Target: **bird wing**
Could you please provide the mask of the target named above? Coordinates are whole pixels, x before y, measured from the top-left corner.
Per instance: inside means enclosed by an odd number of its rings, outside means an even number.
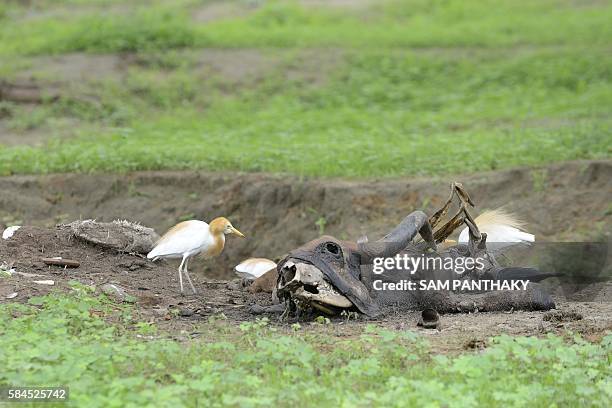
[[[509,244],[520,243],[527,243],[535,241],[535,235],[519,230],[523,224],[515,216],[500,209],[489,211],[482,214],[475,219],[476,224],[480,232],[487,233],[487,243],[505,243]],[[469,234],[467,226],[461,232],[458,239],[458,243],[468,243],[469,239]]]
[[[204,247],[214,242],[212,235],[210,232],[208,224],[202,221],[194,220],[190,220],[179,223],[173,227],[160,238],[151,252],[146,257],[153,258],[163,256],[181,256],[186,253],[194,251]]]
[[[266,272],[277,267],[276,263],[268,259],[262,258],[250,258],[245,260],[238,265],[234,269],[238,276],[246,278],[258,278]]]

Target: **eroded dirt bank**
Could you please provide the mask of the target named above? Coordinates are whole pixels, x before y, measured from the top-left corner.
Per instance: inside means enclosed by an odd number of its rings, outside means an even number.
[[[246,257],[255,256],[275,258],[324,232],[345,239],[356,239],[364,235],[374,239],[381,236],[412,210],[421,209],[431,213],[443,203],[449,192],[448,184],[452,181],[462,181],[476,203],[475,214],[483,210],[504,206],[520,215],[539,240],[586,240],[609,233],[611,229],[612,160],[563,163],[537,169],[519,169],[452,177],[360,181],[303,179],[287,176],[194,172],[141,172],[122,175],[108,174],[63,174],[40,176],[17,176],[0,178],[0,227],[11,224],[49,226],[78,219],[93,218],[102,221],[126,219],[152,227],[160,234],[180,220],[190,218],[209,220],[217,216],[227,216],[249,238],[245,240],[230,238],[223,255],[212,262],[194,264],[194,274],[203,274],[210,278],[233,278],[232,267]]]

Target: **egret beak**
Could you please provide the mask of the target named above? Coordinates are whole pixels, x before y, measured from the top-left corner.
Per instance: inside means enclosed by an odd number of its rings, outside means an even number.
[[[234,227],[232,225],[231,229],[231,233],[240,237],[245,238],[245,236],[238,230]]]

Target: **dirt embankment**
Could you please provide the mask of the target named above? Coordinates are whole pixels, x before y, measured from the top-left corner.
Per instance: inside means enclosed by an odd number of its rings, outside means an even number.
[[[275,258],[324,232],[345,239],[356,239],[364,235],[374,239],[381,236],[412,210],[421,209],[431,213],[441,205],[448,195],[450,181],[461,181],[470,193],[477,207],[473,212],[504,206],[520,215],[539,240],[569,240],[590,239],[611,232],[612,160],[557,164],[539,169],[519,169],[453,177],[358,181],[307,179],[275,175],[190,172],[143,172],[121,175],[99,174],[92,175],[66,174],[39,176],[17,176],[0,178],[0,226],[11,224],[49,226],[78,219],[94,218],[100,221],[123,219],[139,222],[161,233],[180,220],[190,218],[209,220],[217,216],[226,216],[249,237],[245,240],[229,238],[225,251],[218,259],[205,263],[194,264],[193,269],[213,278],[232,278],[232,267],[243,259],[251,256]]]

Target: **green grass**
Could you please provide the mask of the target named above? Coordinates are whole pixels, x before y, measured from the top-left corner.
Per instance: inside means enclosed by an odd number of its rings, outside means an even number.
[[[293,64],[292,59],[262,80],[228,96],[221,93],[222,83],[199,77],[191,67],[175,69],[160,79],[156,67],[135,69],[125,83],[105,82],[98,92],[102,100],[93,104],[70,98],[13,116],[14,127],[26,128],[74,116],[85,124],[74,139],[56,141],[43,148],[17,147],[0,150],[0,172],[117,171],[167,168],[285,172],[324,176],[393,176],[403,174],[434,174],[495,169],[565,160],[609,157],[612,132],[607,106],[612,104],[611,57],[598,49],[583,52],[573,50],[537,51],[510,56],[490,55],[428,55],[399,51],[350,53],[323,86],[312,86],[300,79],[284,80],[284,69]]]
[[[612,336],[592,345],[579,337],[564,339],[550,335],[544,339],[502,336],[492,339],[484,352],[452,356],[434,355],[421,337],[409,331],[391,331],[371,326],[352,338],[336,338],[323,322],[317,331],[295,325],[290,329],[270,326],[265,319],[235,326],[220,316],[197,328],[198,337],[191,339],[188,333],[165,333],[153,324],[140,322],[132,316],[132,310],[92,296],[87,288],[76,285],[72,294],[31,298],[30,305],[0,304],[0,360],[4,363],[0,375],[0,386],[68,385],[71,405],[94,407],[145,406],[363,406],[547,406],[609,406],[612,401]],[[172,339],[176,334],[184,338],[181,343]]]
[[[411,46],[424,47],[485,46],[489,47],[526,44],[574,44],[578,45],[607,44],[612,36],[612,29],[608,23],[612,18],[612,6],[606,5],[581,7],[569,1],[508,1],[504,2],[472,0],[446,2],[418,0],[381,2],[372,6],[368,17],[331,9],[317,10],[300,7],[296,1],[262,1],[263,6],[243,18],[232,18],[201,25],[189,18],[198,1],[175,1],[172,6],[153,1],[132,8],[130,13],[115,13],[93,8],[73,17],[73,10],[63,2],[52,18],[29,18],[24,21],[17,18],[5,23],[0,31],[0,54],[32,54],[80,51],[109,52],[180,47],[343,46]],[[248,2],[237,2],[245,8]],[[18,17],[22,14],[15,10],[14,15]]]
[[[191,169],[257,171],[345,177],[431,175],[537,165],[566,160],[609,158],[612,152],[612,59],[608,45],[612,7],[606,4],[579,5],[566,0],[489,2],[475,1],[432,2],[411,0],[376,3],[369,8],[344,11],[300,7],[297,3],[271,1],[245,15],[205,24],[195,23],[190,14],[203,3],[180,0],[169,2],[138,2],[124,10],[113,0],[104,14],[98,1],[83,7],[79,1],[42,2],[40,16],[27,15],[24,8],[6,7],[0,38],[0,76],[15,78],[28,66],[43,83],[58,82],[45,70],[46,62],[32,55],[76,52],[135,52],[136,58],[124,75],[69,84],[62,87],[62,99],[33,108],[4,102],[0,109],[7,127],[17,134],[35,130],[50,135],[45,146],[0,146],[0,174],[27,173]],[[270,62],[258,73],[236,78],[201,68],[199,47],[237,48],[228,65],[256,64],[238,50],[242,47],[256,47]]]

